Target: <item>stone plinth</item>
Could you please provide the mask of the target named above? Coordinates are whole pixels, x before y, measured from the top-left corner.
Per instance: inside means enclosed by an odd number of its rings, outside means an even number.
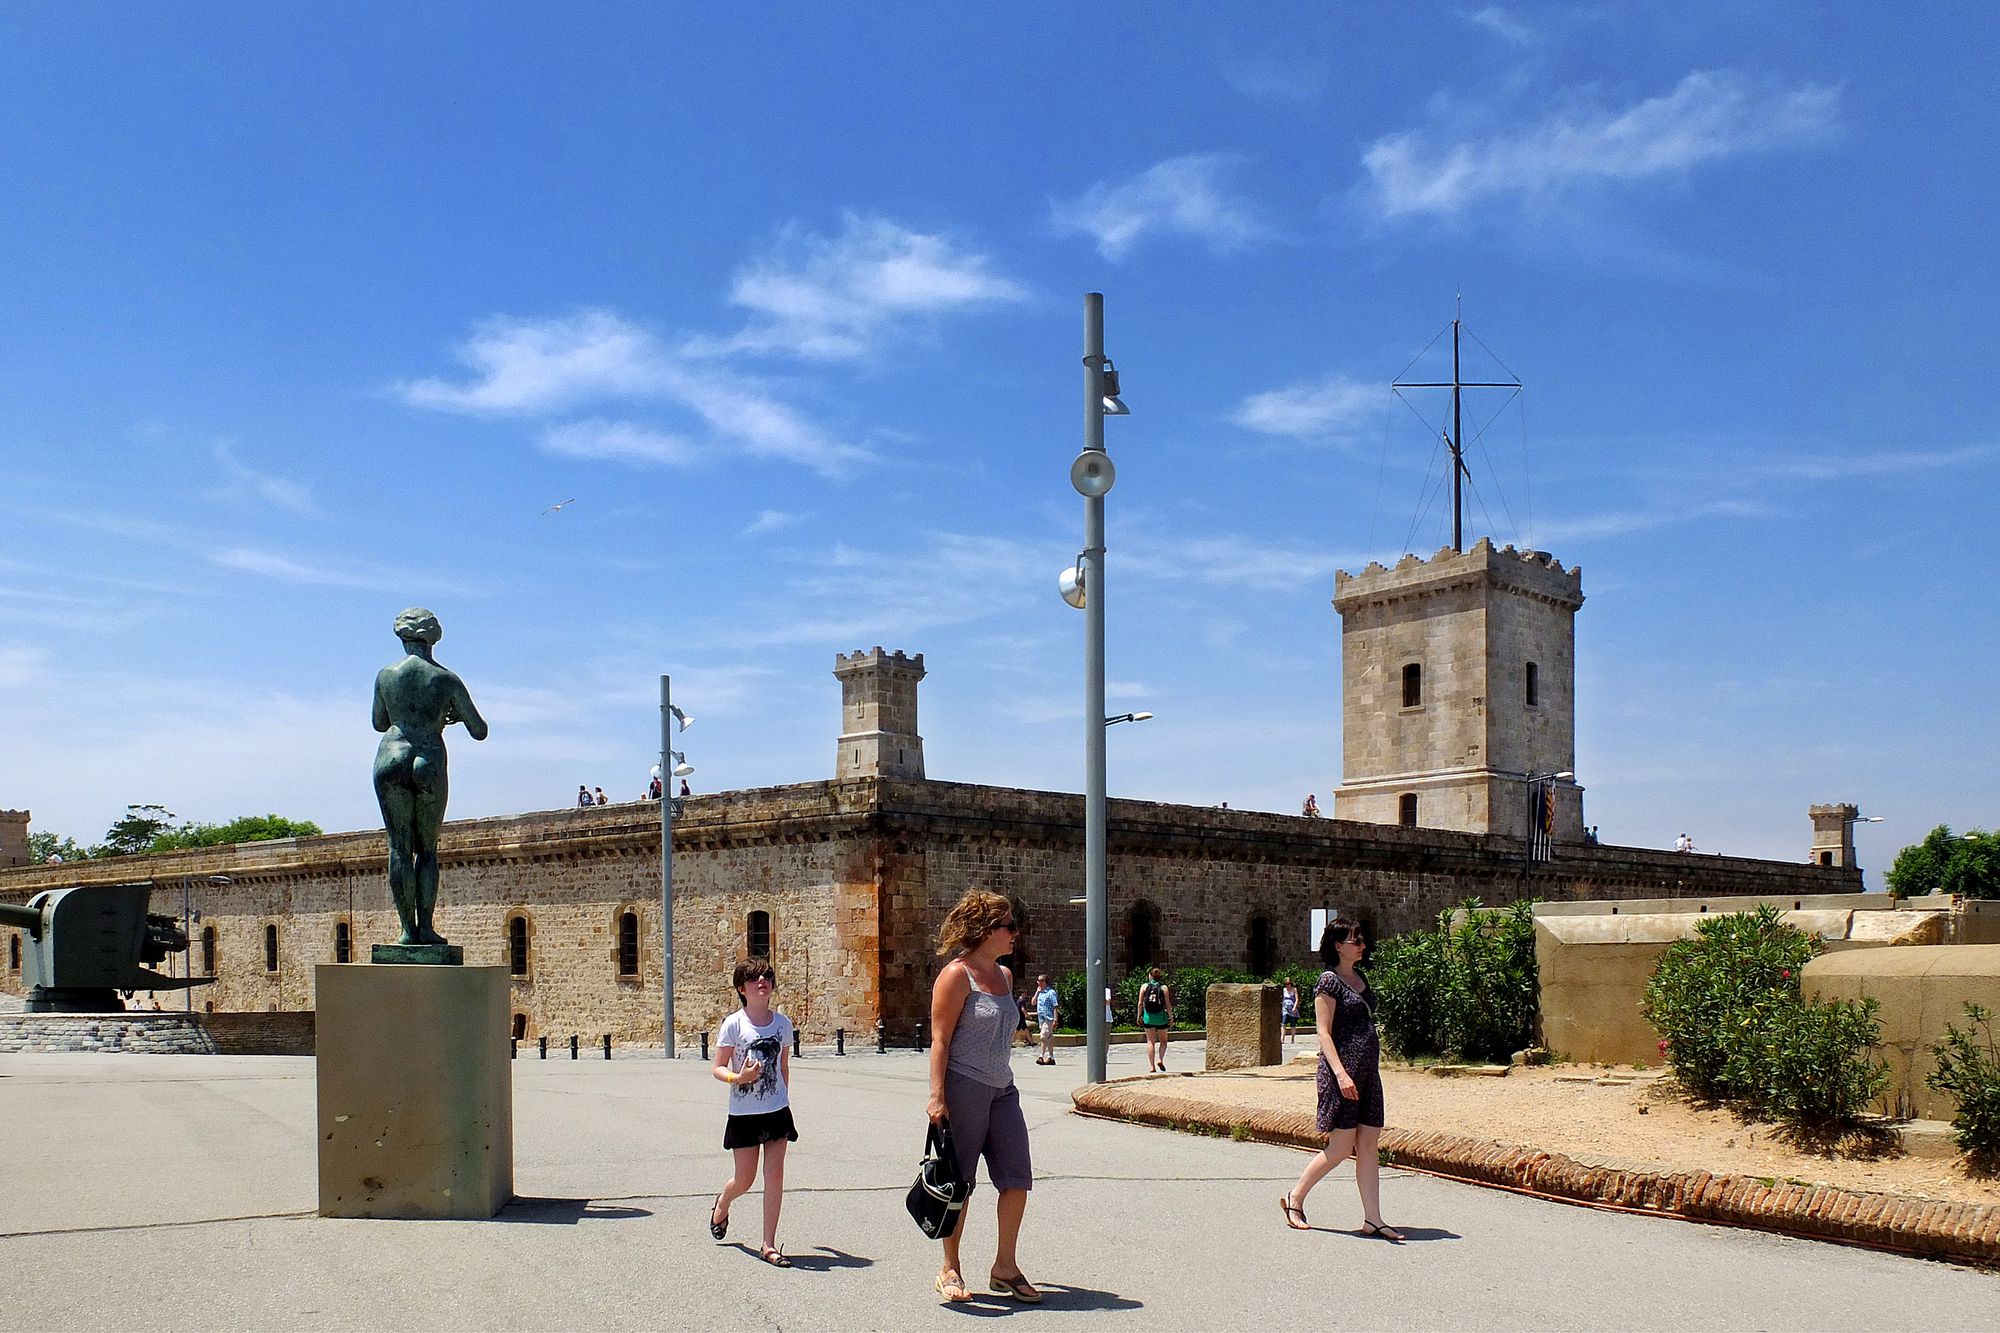
[[[1214,984],[1207,989],[1207,1037],[1205,1069],[1215,1071],[1281,1064],[1280,997],[1277,987],[1253,984]]]
[[[485,1219],[494,1216],[513,1196],[511,1080],[508,1045],[509,974],[506,967],[328,964],[316,968],[319,1213],[339,1217]]]
[[[1963,1007],[1969,1002],[2000,1009],[2000,944],[1853,951],[1826,955],[1808,961],[1801,978],[1803,994],[1821,1000],[1874,998],[1879,1001],[1880,1042],[1868,1052],[1888,1065],[1891,1077],[1879,1110],[1927,1119],[1949,1120],[1958,1112],[1953,1095],[1929,1087],[1926,1080],[1936,1067],[1932,1048],[1943,1039],[1946,1025],[1970,1026]]]

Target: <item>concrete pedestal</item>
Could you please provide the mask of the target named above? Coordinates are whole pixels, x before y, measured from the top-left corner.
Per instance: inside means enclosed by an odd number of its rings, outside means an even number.
[[[508,1047],[509,977],[506,967],[347,964],[316,967],[319,1214],[338,1217],[487,1219],[504,1207],[513,1194],[512,1087]]]

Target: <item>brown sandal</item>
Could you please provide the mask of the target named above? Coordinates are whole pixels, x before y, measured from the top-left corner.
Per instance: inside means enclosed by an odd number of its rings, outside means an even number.
[[[959,1303],[971,1301],[972,1297],[970,1290],[965,1287],[961,1275],[954,1270],[941,1270],[934,1281],[934,1287],[940,1297],[948,1303]]]
[[[1010,1278],[991,1273],[989,1280],[989,1290],[994,1293],[1008,1296],[1023,1303],[1031,1304],[1040,1303],[1044,1298],[1041,1292],[1030,1284],[1023,1274],[1018,1273]]]
[[[1285,1216],[1286,1225],[1291,1229],[1298,1230],[1312,1230],[1303,1210],[1293,1204],[1289,1195],[1281,1196],[1280,1204]],[[1295,1224],[1292,1219],[1295,1215],[1298,1220]]]

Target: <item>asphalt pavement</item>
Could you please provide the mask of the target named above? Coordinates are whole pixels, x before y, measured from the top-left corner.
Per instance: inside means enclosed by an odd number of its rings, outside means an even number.
[[[1069,1113],[1081,1052],[1048,1069],[1017,1057],[1038,1172],[1022,1243],[1023,1266],[1049,1297],[1035,1309],[992,1298],[945,1308],[931,1290],[939,1249],[917,1232],[901,1205],[922,1146],[925,1063],[917,1053],[809,1055],[794,1062],[793,1101],[802,1136],[791,1152],[781,1240],[798,1265],[784,1272],[757,1261],[757,1196],[739,1201],[731,1240],[717,1245],[706,1232],[706,1207],[725,1176],[723,1090],[696,1059],[522,1060],[516,1064],[516,1187],[522,1198],[491,1223],[324,1220],[315,1215],[313,1061],[278,1057],[0,1056],[0,1317],[8,1329],[412,1329],[905,1329],[962,1327],[966,1319],[1007,1317],[1068,1327],[1446,1329],[1992,1329],[2000,1326],[2000,1275],[1865,1250],[1556,1204],[1392,1170],[1384,1171],[1384,1213],[1411,1238],[1401,1247],[1360,1236],[1351,1168],[1341,1167],[1308,1201],[1316,1232],[1286,1231],[1277,1202],[1304,1161],[1298,1151],[1088,1119]],[[965,1247],[967,1277],[980,1287],[993,1249],[992,1192],[976,1194]],[[1113,1077],[1143,1071],[1141,1048],[1113,1049]],[[1175,1044],[1175,1065],[1198,1067],[1199,1044]]]

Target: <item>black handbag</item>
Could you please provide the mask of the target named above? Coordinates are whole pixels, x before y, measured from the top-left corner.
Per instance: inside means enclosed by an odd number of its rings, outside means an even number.
[[[925,1236],[935,1240],[953,1234],[974,1186],[961,1176],[948,1124],[933,1124],[928,1129],[924,1156],[906,1199],[907,1210]]]

